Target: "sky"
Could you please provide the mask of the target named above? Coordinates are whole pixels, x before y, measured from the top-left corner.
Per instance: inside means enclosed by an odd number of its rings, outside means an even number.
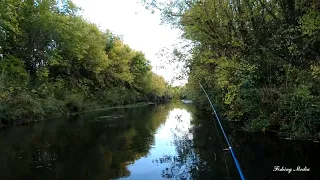
[[[164,25],[160,25],[160,14],[158,13],[153,14],[148,10],[145,9],[142,4],[138,3],[138,0],[71,0],[82,9],[82,14],[85,19],[99,26],[99,28],[103,31],[107,29],[111,30],[115,34],[123,36],[124,43],[129,45],[133,49],[145,53],[147,59],[150,60],[154,72],[164,77],[169,83],[178,71],[173,69],[173,66],[165,66],[165,69],[158,68],[162,59],[156,55],[163,48],[167,48],[172,49],[172,45],[178,41],[180,31]],[[186,81],[175,81],[172,85],[181,85]]]

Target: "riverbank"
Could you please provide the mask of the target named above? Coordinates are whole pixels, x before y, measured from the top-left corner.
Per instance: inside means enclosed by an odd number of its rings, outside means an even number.
[[[56,3],[56,1],[32,3],[21,1],[5,1],[1,7],[8,7],[8,9],[0,11],[0,22],[4,22],[5,26],[1,25],[0,38],[0,126],[5,126],[37,121],[43,119],[81,113],[93,109],[126,105],[141,102],[160,102],[171,94],[172,88],[163,77],[153,72],[150,61],[146,58],[143,52],[135,50],[123,42],[121,37],[107,29],[102,30],[97,26],[87,21],[80,15],[78,7],[70,1]]]
[[[293,141],[310,141],[314,143],[319,143],[320,137],[320,133],[317,133],[311,136],[300,137],[300,138],[289,136],[291,135],[287,133],[280,130],[282,129],[278,126],[268,127],[270,128],[253,129],[249,123],[239,120],[231,120],[224,116],[219,116],[224,113],[222,113],[218,110],[218,115],[222,121],[222,126],[225,127],[229,127],[235,130],[239,131],[243,131],[244,133],[248,133],[253,135],[254,136],[258,134],[262,136],[273,137],[277,139]],[[198,108],[200,106],[196,106],[198,111],[201,111],[206,119],[213,121],[214,123],[218,123],[215,121],[217,121],[211,109]]]
[[[93,105],[93,103],[90,104],[94,106],[90,106],[88,103],[83,107],[82,111],[77,111],[77,112],[64,109],[61,106],[59,112],[56,112],[56,116],[52,115],[55,112],[51,112],[50,115],[42,115],[41,117],[35,118],[21,118],[16,120],[4,122],[5,120],[0,121],[5,123],[0,123],[0,129],[3,128],[11,126],[17,126],[32,123],[36,123],[42,121],[46,119],[53,119],[64,116],[71,116],[78,115],[90,112],[99,111],[105,111],[113,109],[128,108],[133,108],[159,104],[158,102],[138,102],[136,103],[123,105],[111,106],[101,106]]]
[[[112,109],[125,108],[130,108],[141,107],[149,105],[155,105],[158,103],[150,102],[140,102],[132,104],[131,104],[120,106],[114,106],[101,108],[95,109],[90,110],[85,112],[86,114],[86,112],[99,111],[103,111]]]

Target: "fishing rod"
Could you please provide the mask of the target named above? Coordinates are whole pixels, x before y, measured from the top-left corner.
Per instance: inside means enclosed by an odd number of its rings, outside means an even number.
[[[229,141],[223,128],[219,118],[213,105],[208,95],[203,87],[199,81],[199,84],[204,92],[213,110],[216,117],[218,123],[220,127],[226,141],[228,145],[229,151],[230,151],[233,158],[233,159],[238,171],[241,178],[241,180],[245,180],[245,178],[243,174],[239,163],[236,157],[234,152],[233,151],[232,147]]]

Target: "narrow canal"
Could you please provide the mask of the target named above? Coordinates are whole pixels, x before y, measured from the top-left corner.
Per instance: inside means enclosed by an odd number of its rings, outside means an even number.
[[[33,180],[39,179],[43,180],[64,179],[92,180],[105,179],[141,180],[174,179],[240,179],[230,154],[228,151],[223,151],[226,145],[220,131],[216,129],[213,118],[205,116],[191,104],[175,103],[162,105],[92,112],[76,117],[65,119],[49,120],[42,123],[5,129],[0,131],[0,180],[18,179]],[[247,179],[320,179],[319,153],[320,149],[319,144],[305,141],[288,141],[260,134],[247,133],[230,127],[227,123],[223,122],[230,140]],[[311,171],[289,172],[273,172],[275,166],[288,168],[307,167]]]

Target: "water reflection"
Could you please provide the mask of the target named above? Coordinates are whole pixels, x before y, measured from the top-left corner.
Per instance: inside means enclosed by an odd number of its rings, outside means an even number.
[[[136,108],[134,109],[93,112],[75,119],[49,121],[42,124],[38,124],[27,127],[17,127],[5,130],[0,132],[0,180],[13,179],[113,179],[131,175],[127,167],[136,160],[148,154],[149,150],[154,142],[154,138],[153,134],[158,127],[165,122],[165,117],[168,113],[168,106],[159,106],[155,107]],[[109,115],[118,115],[125,114],[124,118],[119,118],[112,120],[103,120],[97,121],[97,117]]]
[[[173,168],[174,164],[178,165],[184,162],[179,155],[179,149],[177,149],[178,143],[184,143],[181,141],[192,142],[193,135],[190,129],[192,129],[191,120],[192,122],[192,113],[186,109],[182,108],[177,108],[173,105],[168,114],[167,117],[164,117],[165,123],[160,126],[156,131],[154,135],[154,144],[151,148],[148,155],[134,162],[135,163],[128,166],[129,171],[131,171],[131,176],[121,179],[154,179],[173,178],[177,177],[181,167],[176,166],[174,170]],[[169,170],[177,174],[170,174],[167,172],[165,172]],[[173,171],[178,168],[179,170]],[[184,173],[188,174],[187,172]]]
[[[8,129],[0,131],[0,180],[23,179],[27,180],[48,179],[76,179],[80,180],[116,179],[152,180],[163,179],[240,179],[229,152],[222,151],[226,146],[223,141],[221,145],[213,119],[204,116],[191,105],[170,103],[166,105],[153,106],[130,109],[121,109],[109,111],[98,111],[70,119],[55,120],[33,125]],[[248,134],[229,128],[225,128],[247,179],[320,179],[318,162],[320,158],[319,152],[320,148],[318,144],[306,142],[280,140],[257,134]],[[312,172],[290,173],[276,173],[272,171],[275,165],[290,167],[305,166],[310,168]],[[224,126],[228,127],[227,123],[223,122]]]

